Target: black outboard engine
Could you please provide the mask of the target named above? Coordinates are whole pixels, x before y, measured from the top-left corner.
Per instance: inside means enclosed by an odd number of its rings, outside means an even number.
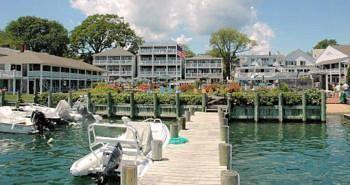
[[[121,162],[122,158],[122,148],[120,143],[118,141],[117,145],[114,146],[112,151],[107,151],[103,152],[103,165],[104,169],[102,173],[99,175],[98,180],[98,184],[103,184],[105,180],[106,177],[113,177],[117,176],[117,174],[116,170]]]
[[[32,112],[31,116],[31,120],[35,126],[37,130],[41,133],[47,130],[55,128],[54,127],[54,123],[53,123],[47,119],[46,120],[45,114],[37,110],[36,110]]]

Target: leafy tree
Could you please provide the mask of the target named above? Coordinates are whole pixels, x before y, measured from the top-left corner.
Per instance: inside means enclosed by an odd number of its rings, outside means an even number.
[[[68,33],[66,29],[58,22],[40,18],[32,16],[23,16],[25,17],[20,17],[16,20],[9,23],[6,28],[6,33],[10,35],[16,43],[25,44],[27,48],[33,51],[42,52],[46,52],[54,55],[61,56],[65,53],[67,49],[67,45],[69,41],[68,37]]]
[[[122,18],[117,15],[107,14],[102,15],[100,14],[96,14],[86,18],[79,26],[75,27],[71,33],[70,40],[70,48],[77,54],[84,58],[87,62],[91,61],[91,54],[99,53],[108,48],[115,47],[119,47],[127,49],[133,53],[136,53],[138,46],[142,43],[142,39],[136,35],[135,31],[131,29],[129,24]]]
[[[189,58],[194,57],[196,54],[190,49],[188,45],[183,45],[182,47],[185,53],[186,53],[186,57]]]
[[[0,31],[0,47],[8,47],[16,49],[20,44],[15,41],[10,35],[3,31]]]
[[[223,58],[224,72],[224,76],[225,78],[229,76],[230,76],[230,64],[231,64],[238,61],[237,56],[238,53],[244,52],[250,50],[253,45],[255,45],[255,42],[251,40],[244,34],[240,32],[233,28],[223,28],[219,30],[218,31],[211,34],[210,43],[212,50],[207,53],[215,57],[219,57]]]
[[[328,46],[333,45],[337,45],[337,41],[334,39],[325,39],[323,40],[322,40],[315,45],[314,48],[315,49],[326,49]]]

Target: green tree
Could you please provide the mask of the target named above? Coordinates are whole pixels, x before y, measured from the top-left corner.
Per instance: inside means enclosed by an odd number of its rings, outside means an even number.
[[[99,53],[108,48],[115,47],[120,47],[128,50],[133,53],[136,53],[138,46],[142,43],[142,39],[138,36],[136,34],[134,30],[130,28],[130,25],[122,18],[117,15],[107,14],[102,15],[100,14],[96,14],[86,18],[79,26],[75,27],[71,33],[70,40],[70,48],[78,55],[85,59],[86,62],[91,62],[91,56],[96,53]]]
[[[0,31],[0,47],[9,47],[14,49],[19,48],[17,47],[21,44],[19,43],[17,43],[10,35],[3,31]]]
[[[210,39],[210,46],[213,48],[207,53],[215,57],[219,57],[223,58],[224,71],[224,76],[225,78],[230,76],[231,71],[230,70],[230,64],[231,64],[238,61],[237,56],[238,53],[244,52],[250,50],[253,45],[255,45],[255,42],[251,40],[244,34],[240,32],[233,28],[222,28],[216,32],[212,33]]]
[[[194,57],[196,55],[191,49],[188,45],[183,45],[182,47],[185,53],[186,53],[186,57],[189,58]]]
[[[314,49],[326,49],[328,46],[333,45],[337,45],[337,41],[334,39],[326,39],[319,41],[314,47]]]
[[[14,41],[18,43],[25,44],[27,48],[33,51],[42,52],[46,52],[54,55],[61,56],[65,53],[67,49],[67,45],[69,41],[68,37],[68,33],[66,29],[58,22],[32,16],[23,16],[25,17],[20,17],[16,20],[10,22],[7,26],[5,30],[7,34],[8,34],[12,37]]]

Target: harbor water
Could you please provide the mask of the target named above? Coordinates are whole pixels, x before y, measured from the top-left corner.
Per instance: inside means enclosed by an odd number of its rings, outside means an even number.
[[[276,184],[280,185],[311,184],[325,184],[329,185],[336,184],[350,184],[350,123],[345,124],[341,124],[339,117],[333,116],[328,118],[328,124],[314,124],[290,123],[286,124],[270,123],[261,123],[257,124],[251,123],[231,123],[231,142],[233,147],[233,151],[232,155],[233,159],[232,163],[233,169],[237,170],[240,174],[241,184]]]

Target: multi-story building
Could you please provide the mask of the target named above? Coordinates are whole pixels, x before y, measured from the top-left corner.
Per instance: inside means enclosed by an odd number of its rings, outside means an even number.
[[[208,82],[222,82],[223,80],[223,69],[222,58],[216,58],[206,55],[199,55],[185,60],[184,70],[185,72],[185,80],[189,79],[191,80],[195,79],[199,79],[203,80],[204,79]]]
[[[50,55],[46,53],[41,53],[30,51],[25,51],[5,56],[0,57],[0,88],[15,92],[31,93],[38,92],[42,93],[46,91],[57,92],[65,92],[72,90],[87,88],[91,87],[92,82],[102,81],[101,73],[105,71],[104,70],[81,61],[77,60]]]
[[[325,81],[325,87],[327,91],[329,87],[329,84],[334,85],[339,84],[337,83],[345,82],[345,78],[347,74],[347,69],[348,65],[350,62],[350,45],[336,45],[332,46],[328,46],[322,54],[317,58],[316,63],[319,69],[318,70],[313,72],[313,74],[317,74],[322,76],[324,83]]]
[[[179,55],[178,51],[180,50],[179,46],[175,43],[163,44],[156,44],[146,43],[139,47],[137,65],[138,70],[137,74],[139,79],[150,79],[155,80],[153,79],[165,80],[170,79],[174,80],[177,79],[181,79],[182,75],[182,63],[183,59]]]
[[[302,76],[310,76],[310,72],[315,70],[316,69],[315,65],[315,61],[313,57],[307,53],[306,53],[299,49],[296,50],[288,54],[285,59],[284,64],[280,66],[278,71],[279,71],[278,75],[279,79],[297,79],[301,77]]]
[[[110,50],[109,50],[96,54],[93,55],[93,65],[97,66],[106,71],[106,72],[102,75],[106,77],[106,81],[109,82],[131,82],[135,76],[136,66],[136,59],[135,55],[128,51],[118,48],[114,48]]]
[[[239,56],[239,66],[235,68],[234,79],[238,82],[243,85],[252,83],[254,84],[258,84],[264,82],[273,84],[272,83],[277,79],[276,75],[278,71],[278,67],[284,64],[285,58],[283,55],[242,55],[244,56]]]

